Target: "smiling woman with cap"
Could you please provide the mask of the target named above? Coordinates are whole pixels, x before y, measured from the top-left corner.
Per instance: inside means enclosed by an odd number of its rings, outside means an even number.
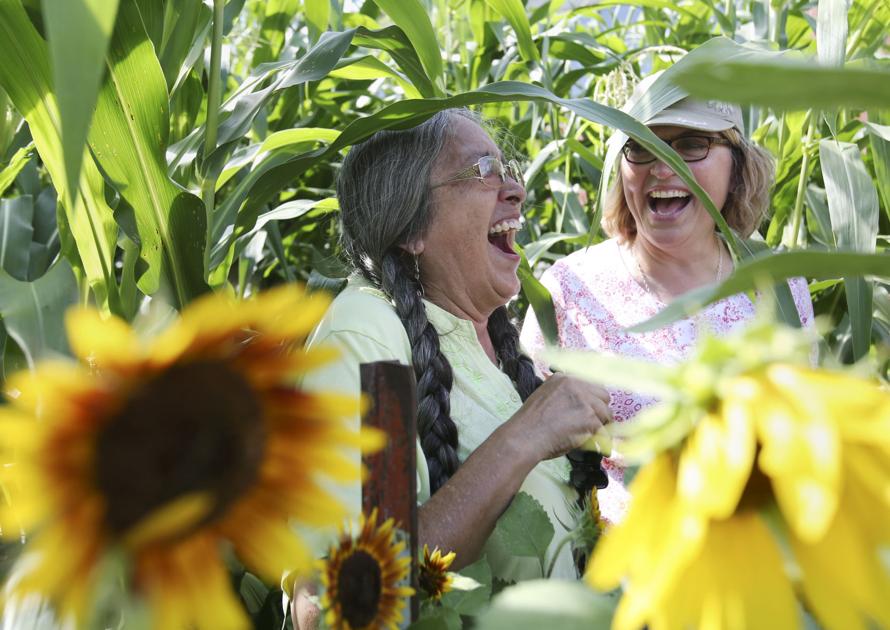
[[[708,211],[672,169],[631,138],[622,147],[614,183],[606,198],[602,224],[610,239],[557,261],[541,278],[554,299],[560,347],[599,350],[670,365],[684,360],[694,345],[701,328],[720,335],[753,318],[755,307],[745,294],[735,295],[708,306],[693,317],[649,333],[629,333],[625,329],[653,316],[675,298],[698,287],[722,281],[732,273],[734,263]],[[748,238],[758,226],[768,206],[773,174],[772,157],[745,137],[740,107],[717,101],[701,101],[686,97],[644,117],[644,123],[679,154],[734,231]],[[627,509],[627,495],[619,456],[602,460],[610,481],[607,487],[598,491],[601,513],[606,522],[619,521]],[[611,407],[616,422],[625,421],[656,401],[652,398],[622,390],[611,390]],[[801,321],[805,326],[812,322],[813,310],[805,280],[796,277],[790,284]],[[521,342],[533,355],[544,348],[544,340],[534,313],[529,309],[523,328]],[[646,79],[637,89],[632,102],[643,98],[651,81]]]

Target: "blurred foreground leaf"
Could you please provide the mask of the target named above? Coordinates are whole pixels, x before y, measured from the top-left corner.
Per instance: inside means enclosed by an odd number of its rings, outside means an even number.
[[[589,630],[609,627],[618,599],[610,595],[595,592],[582,582],[551,579],[526,581],[506,589],[494,599],[490,608],[478,618],[477,630],[539,630],[543,628],[558,628],[562,630]]]

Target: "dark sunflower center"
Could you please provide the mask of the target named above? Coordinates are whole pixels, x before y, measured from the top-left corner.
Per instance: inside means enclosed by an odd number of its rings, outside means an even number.
[[[96,483],[107,503],[107,525],[113,534],[122,534],[150,513],[172,500],[192,492],[209,492],[214,499],[214,507],[202,523],[216,519],[255,481],[262,457],[265,441],[261,402],[246,379],[226,364],[208,361],[173,366],[140,386],[98,434],[96,454]]]
[[[361,550],[357,550],[343,561],[337,581],[337,585],[343,618],[349,623],[352,628],[361,628],[369,625],[374,619],[377,614],[381,597],[382,577],[379,562],[366,552]]]
[[[431,597],[437,597],[441,596],[447,577],[444,572],[436,568],[423,565],[420,569],[418,577],[418,584],[421,589]]]

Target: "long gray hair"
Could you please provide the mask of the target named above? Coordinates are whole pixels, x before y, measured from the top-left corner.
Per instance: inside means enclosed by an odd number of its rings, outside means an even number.
[[[431,492],[437,491],[455,472],[459,465],[457,428],[450,415],[450,393],[453,382],[452,368],[440,349],[438,333],[428,320],[422,298],[422,290],[412,257],[401,246],[426,233],[432,219],[430,176],[434,164],[453,136],[453,124],[458,115],[479,122],[479,118],[467,109],[453,109],[440,112],[413,129],[394,131],[381,131],[352,148],[343,162],[337,185],[340,206],[342,244],[353,265],[391,298],[410,339],[413,366],[417,380],[418,414],[418,433],[430,473]],[[503,305],[494,311],[488,321],[488,330],[502,371],[510,377],[522,399],[526,399],[541,383],[529,358],[519,351],[518,333]]]

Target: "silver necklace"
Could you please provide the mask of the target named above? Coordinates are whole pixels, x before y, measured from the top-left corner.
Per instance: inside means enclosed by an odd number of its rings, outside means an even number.
[[[644,290],[659,300],[663,301],[657,292],[653,290],[649,282],[648,277],[642,269],[638,258],[632,248],[630,250],[631,256],[636,266],[639,275],[642,281]],[[718,263],[714,283],[719,282],[721,278],[723,261],[723,249],[718,240]]]

